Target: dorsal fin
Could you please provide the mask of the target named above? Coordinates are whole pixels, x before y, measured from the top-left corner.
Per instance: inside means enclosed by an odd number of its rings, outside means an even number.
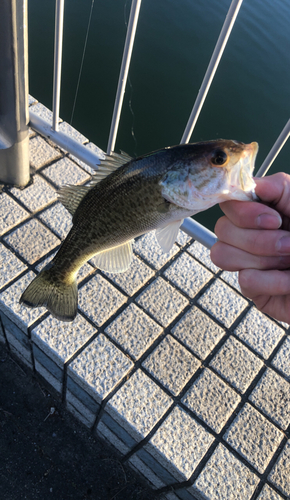
[[[58,198],[59,200],[69,212],[73,216],[75,212],[81,201],[87,193],[91,188],[88,186],[80,186],[68,185],[63,187],[62,187],[58,193]]]
[[[102,159],[99,164],[95,174],[93,175],[91,180],[89,183],[89,187],[93,187],[103,179],[122,166],[132,160],[132,157],[122,151],[120,155],[112,151],[111,155],[106,155],[105,159]]]
[[[58,194],[58,198],[68,211],[73,216],[80,203],[89,190],[91,189],[98,183],[103,179],[119,168],[123,165],[127,163],[132,159],[130,156],[123,152],[119,154],[113,152],[111,155],[107,155],[104,160],[101,161],[96,172],[92,177],[91,181],[85,186],[79,186],[69,185],[65,186],[59,190]]]

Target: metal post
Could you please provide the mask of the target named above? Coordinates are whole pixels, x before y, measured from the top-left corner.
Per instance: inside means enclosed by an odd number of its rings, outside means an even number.
[[[20,186],[26,185],[29,180],[29,147],[28,124],[29,120],[28,113],[28,54],[27,31],[27,0],[0,0],[0,7],[0,131],[0,182]]]
[[[271,149],[256,175],[256,177],[261,177],[265,176],[267,172],[277,156],[284,145],[285,143],[288,139],[290,135],[290,119],[289,119],[284,128],[277,139],[275,143]]]
[[[199,115],[208,92],[216,71],[226,45],[240,8],[243,0],[232,0],[230,7],[216,45],[209,64],[200,89],[185,130],[181,139],[181,143],[185,143],[189,142],[191,136]]]
[[[54,131],[58,131],[59,127],[59,118],[60,98],[61,78],[62,56],[63,32],[64,5],[64,0],[56,0],[55,11],[55,34],[54,57],[54,67],[53,90],[53,122],[52,127]]]
[[[138,19],[141,4],[141,0],[132,0],[129,20],[121,67],[120,72],[112,120],[107,149],[107,154],[110,154],[114,150],[117,133],[125,90],[129,68],[132,52]]]

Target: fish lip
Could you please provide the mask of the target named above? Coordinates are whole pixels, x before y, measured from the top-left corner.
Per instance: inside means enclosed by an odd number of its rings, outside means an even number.
[[[258,151],[258,147],[259,147],[257,142],[253,142],[245,145],[244,150],[241,156],[241,160],[240,171],[239,175],[241,186],[246,195],[253,201],[257,200],[257,196],[255,193],[255,189],[256,185],[253,179],[253,173],[255,166],[255,162]],[[247,189],[248,182],[250,184]]]
[[[258,150],[258,146],[257,142],[253,142],[249,144],[243,144],[243,149],[240,156],[238,161],[234,164],[230,172],[230,178],[229,182],[231,187],[231,192],[236,194],[232,197],[235,199],[255,201],[257,198],[255,193],[255,189],[256,185],[253,176],[253,172],[255,165],[255,161]]]
[[[245,157],[246,157],[249,155],[250,162],[251,172],[252,174],[254,169],[255,164],[255,160],[258,152],[258,149],[259,147],[257,142],[253,142],[249,144],[246,144],[244,150],[242,154],[242,158]]]

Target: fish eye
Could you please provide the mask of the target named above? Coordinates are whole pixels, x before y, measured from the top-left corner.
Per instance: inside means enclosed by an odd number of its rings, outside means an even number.
[[[227,155],[224,151],[220,150],[219,150],[215,152],[214,155],[211,160],[212,164],[220,166],[225,164],[227,160]]]

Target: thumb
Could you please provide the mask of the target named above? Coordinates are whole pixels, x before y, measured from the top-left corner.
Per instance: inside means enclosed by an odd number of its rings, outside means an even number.
[[[261,178],[255,178],[256,186],[255,192],[260,199],[270,205],[282,214],[288,216],[290,219],[290,175],[281,172],[273,175]]]

